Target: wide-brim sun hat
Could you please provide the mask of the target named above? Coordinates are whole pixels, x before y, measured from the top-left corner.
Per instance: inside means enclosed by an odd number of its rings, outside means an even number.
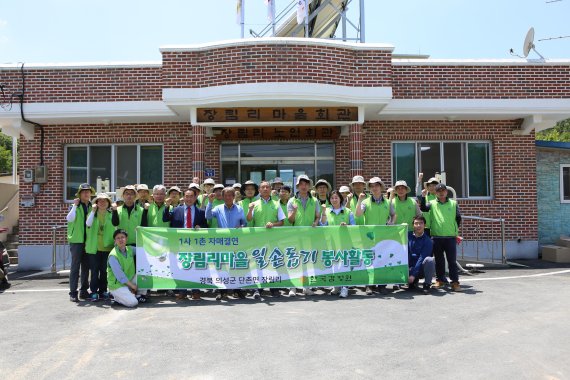
[[[350,182],[351,187],[354,183],[361,183],[366,184],[366,181],[365,181],[363,176],[357,175],[358,176],[354,176],[351,183]]]
[[[377,183],[380,184],[384,189],[385,187],[385,185],[382,180],[378,177],[372,177],[368,182],[369,185]]]
[[[95,196],[96,194],[96,190],[90,185],[86,183],[84,183],[80,185],[77,191],[75,196],[78,198],[82,190],[90,190],[91,194],[91,196]]]
[[[424,187],[426,187],[430,184],[434,184],[436,185],[440,183],[438,179],[434,177],[433,177],[428,180],[429,181],[424,182]]]
[[[396,182],[393,188],[396,189],[400,186],[402,186],[406,187],[407,193],[411,192],[411,188],[407,185],[406,181],[402,180],[400,180]]]
[[[245,192],[245,188],[248,186],[254,186],[255,190],[255,195],[253,196],[257,196],[259,193],[259,187],[254,181],[248,180],[242,185],[241,190],[242,196],[246,197]]]
[[[224,185],[222,184],[215,184],[212,190],[214,191],[218,189],[222,190],[224,189]]]
[[[176,191],[181,194],[182,194],[182,193],[181,189],[177,186],[172,186],[172,188],[171,186],[167,192],[167,196],[168,194],[169,196],[172,191]]]
[[[342,186],[339,188],[339,192],[342,193],[347,193],[351,192],[350,188],[347,186]]]
[[[309,183],[310,187],[312,187],[312,181],[307,175],[303,174],[298,176],[296,182],[296,186],[298,186],[301,180],[305,181]]]
[[[332,187],[330,183],[324,179],[319,179],[315,184],[315,189],[320,185],[326,185],[327,187],[327,191],[330,192],[332,191]]]
[[[106,193],[98,193],[93,200],[93,203],[97,203],[98,200],[103,199],[108,201],[110,206],[112,204],[112,200],[110,196]]]

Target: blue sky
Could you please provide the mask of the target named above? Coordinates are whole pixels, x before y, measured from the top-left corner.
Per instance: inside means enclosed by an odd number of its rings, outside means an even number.
[[[132,61],[160,60],[159,46],[173,44],[190,44],[240,38],[240,29],[236,21],[236,0],[112,0],[82,1],[74,0],[0,0],[0,63],[35,62]],[[366,0],[366,41],[395,44],[395,53],[428,54],[433,58],[510,58],[509,47],[521,53],[524,38],[529,27],[535,26],[537,51],[547,58],[570,58],[570,38],[543,42],[537,40],[543,38],[570,35],[570,25],[567,20],[570,13],[570,0],[548,3],[544,0]],[[246,0],[246,28],[260,29],[266,21],[266,12],[263,0]],[[278,9],[288,4],[291,0],[276,0]],[[351,11],[356,10],[358,0],[354,0]],[[528,58],[539,58],[532,52]]]

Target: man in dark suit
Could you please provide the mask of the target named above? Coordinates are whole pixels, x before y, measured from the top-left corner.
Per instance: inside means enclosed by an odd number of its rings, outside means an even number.
[[[200,209],[196,206],[197,192],[194,188],[190,188],[184,192],[184,204],[181,204],[171,209],[170,206],[170,198],[165,201],[166,205],[163,216],[163,222],[170,222],[170,228],[192,228],[196,229],[203,228],[208,228],[207,221],[205,215],[205,211]],[[187,289],[182,289],[176,296],[177,300],[183,300],[187,298]],[[199,290],[193,288],[192,293],[192,299],[197,300],[201,300]]]
[[[164,202],[169,206],[165,208],[163,215],[163,222],[170,222],[170,228],[208,228],[207,221],[205,215],[205,211],[200,209],[195,205],[197,198],[197,194],[195,189],[192,188],[185,191],[184,196],[184,204],[181,204],[171,209],[169,198]]]

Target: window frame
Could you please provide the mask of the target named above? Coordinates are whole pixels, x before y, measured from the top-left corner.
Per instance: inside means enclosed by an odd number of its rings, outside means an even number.
[[[137,146],[137,183],[140,183],[140,179],[141,147],[146,146],[160,146],[162,151],[162,158],[161,162],[162,168],[162,174],[161,183],[164,183],[164,143],[114,143],[110,144],[106,143],[94,143],[92,144],[64,144],[64,152],[63,169],[64,173],[63,190],[63,199],[64,203],[73,203],[73,199],[70,200],[66,199],[67,191],[67,185],[68,181],[67,176],[67,170],[68,148],[73,147],[87,148],[87,183],[91,184],[94,188],[96,187],[90,179],[91,156],[91,152],[90,148],[96,146],[103,146],[111,148],[111,168],[110,189],[116,189],[116,148],[120,146]]]
[[[565,201],[564,196],[564,169],[566,168],[570,169],[570,164],[560,164],[560,179],[559,177],[560,185],[560,203],[563,204],[570,203],[570,199]],[[569,174],[570,176],[570,171]]]
[[[494,173],[493,150],[493,143],[489,140],[395,140],[391,142],[391,177],[395,183],[394,162],[394,150],[395,144],[413,143],[415,146],[415,160],[414,165],[415,167],[416,179],[419,172],[418,145],[421,144],[440,144],[440,173],[445,171],[444,146],[445,143],[463,143],[465,148],[462,147],[462,159],[465,160],[461,163],[462,169],[466,170],[464,174],[464,180],[465,192],[467,196],[456,198],[462,200],[494,200],[494,183],[493,179]],[[489,151],[488,163],[489,169],[489,196],[469,196],[469,156],[467,144],[487,144]],[[409,184],[411,188],[415,189],[416,182],[413,184]]]

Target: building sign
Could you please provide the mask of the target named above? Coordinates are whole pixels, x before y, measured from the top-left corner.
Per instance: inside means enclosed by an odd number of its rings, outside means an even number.
[[[237,140],[254,140],[277,139],[293,139],[316,140],[320,139],[333,140],[337,139],[340,134],[340,127],[326,126],[304,126],[302,127],[236,127],[218,128],[214,129],[214,135],[218,141]]]
[[[343,122],[358,121],[358,107],[290,107],[288,108],[276,107],[254,108],[246,107],[240,107],[236,108],[197,108],[197,123],[226,123],[245,122],[249,123],[266,122]]]
[[[215,176],[215,169],[204,169],[204,173],[205,177],[210,178]]]

